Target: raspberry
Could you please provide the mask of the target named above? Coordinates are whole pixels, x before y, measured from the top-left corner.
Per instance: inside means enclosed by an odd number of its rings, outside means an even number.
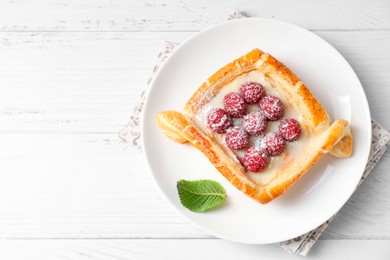
[[[260,144],[260,148],[266,149],[266,150],[270,156],[275,156],[280,155],[283,151],[285,147],[285,142],[282,136],[275,132],[269,132],[261,139]]]
[[[226,111],[220,108],[216,108],[212,110],[211,110],[207,116],[207,123],[212,130],[217,133],[224,133],[233,123],[231,118],[226,112]]]
[[[243,164],[247,171],[254,172],[259,172],[263,171],[266,167],[268,163],[268,160],[267,153],[264,149],[260,149],[255,147],[250,147],[247,151],[242,160]]]
[[[265,96],[260,100],[259,105],[260,109],[269,120],[274,121],[279,119],[283,116],[284,112],[284,107],[282,101],[278,98],[274,96]]]
[[[242,129],[240,127],[236,126],[237,127],[230,128],[227,132],[225,139],[227,146],[233,150],[239,150],[244,148],[248,146],[249,142],[249,137],[247,133]]]
[[[243,117],[243,127],[248,133],[249,134],[253,136],[257,136],[261,134],[265,129],[267,125],[267,120],[265,116],[259,111],[255,111],[248,114]]]
[[[237,118],[241,117],[245,114],[246,108],[246,104],[244,100],[239,94],[233,92],[226,94],[223,100],[224,107],[227,113],[233,117]]]
[[[279,132],[282,137],[287,141],[294,141],[298,139],[300,135],[301,132],[299,124],[295,119],[282,119],[279,125]]]
[[[261,98],[265,93],[265,91],[262,85],[256,82],[247,82],[243,84],[242,84],[239,90],[240,95],[242,96],[246,103],[255,103],[259,102]]]

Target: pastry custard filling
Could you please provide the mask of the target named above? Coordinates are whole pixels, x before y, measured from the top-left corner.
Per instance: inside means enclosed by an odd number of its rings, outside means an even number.
[[[282,169],[294,163],[294,159],[304,156],[313,139],[307,131],[298,109],[291,105],[279,91],[271,85],[259,70],[254,70],[237,77],[222,88],[218,94],[214,97],[199,110],[195,118],[196,123],[207,134],[213,135],[214,138],[230,157],[238,160],[242,166],[250,180],[260,185],[265,185],[278,176]],[[242,96],[242,86],[248,86],[245,98],[245,105]],[[260,95],[259,99],[253,98],[253,93]],[[258,94],[254,89],[258,91],[257,85],[260,85],[261,90]],[[275,113],[267,114],[268,110]],[[210,131],[210,122],[212,122]]]

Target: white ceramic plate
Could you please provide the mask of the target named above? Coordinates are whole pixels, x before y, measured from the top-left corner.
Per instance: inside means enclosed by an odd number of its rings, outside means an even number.
[[[259,244],[277,242],[293,238],[311,230],[323,223],[339,210],[352,194],[363,172],[368,158],[371,139],[371,127],[369,107],[362,86],[353,70],[344,58],[328,43],[308,30],[280,21],[250,18],[232,21],[212,27],[197,34],[179,47],[165,63],[156,77],[148,94],[145,104],[142,125],[143,145],[147,163],[159,187],[170,202],[193,223],[218,237],[237,242]],[[243,194],[227,181],[213,166],[203,154],[190,145],[181,145],[164,137],[154,122],[154,117],[161,110],[181,110],[194,91],[211,75],[229,62],[253,49],[258,48],[271,54],[284,63],[308,86],[328,111],[332,119],[341,117],[350,120],[354,139],[354,149],[352,157],[345,159],[339,159],[326,155],[295,185],[287,193],[266,205],[262,205]],[[220,208],[204,213],[192,213],[181,205],[177,194],[176,183],[179,179],[193,180],[200,179],[212,179],[218,181],[225,187],[228,197],[227,202]]]

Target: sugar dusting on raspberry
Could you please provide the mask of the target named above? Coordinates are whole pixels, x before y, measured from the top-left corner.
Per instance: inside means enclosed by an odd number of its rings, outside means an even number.
[[[219,133],[225,133],[227,129],[231,126],[232,126],[232,120],[230,116],[223,109],[219,108],[215,108],[211,110],[207,116],[207,123],[208,125],[214,132]]]
[[[225,111],[231,116],[236,118],[240,118],[241,117],[245,114],[246,110],[246,106],[247,106],[244,100],[239,94],[234,92],[230,92],[224,96],[223,102]]]
[[[301,131],[300,128],[299,124],[295,119],[290,118],[290,119],[282,119],[279,125],[279,132],[282,137],[287,141],[291,141],[290,142],[297,140],[300,136]]]
[[[268,158],[267,153],[264,149],[260,149],[256,147],[250,147],[247,151],[242,160],[243,164],[247,171],[254,172],[254,173],[263,171],[266,167],[268,164]]]
[[[259,105],[260,108],[262,112],[269,120],[274,121],[275,121],[281,118],[284,114],[284,107],[282,101],[278,98],[274,96],[265,96],[260,100]]]
[[[284,140],[282,136],[279,134],[275,132],[269,132],[260,140],[259,144],[259,148],[266,149],[266,150],[270,156],[276,156],[281,154],[284,150],[286,145]]]
[[[237,126],[232,128],[228,129],[225,137],[225,141],[228,147],[233,150],[239,150],[247,147],[249,143],[249,137],[247,133],[242,129]]]
[[[216,101],[207,102],[207,107],[203,107],[203,113],[200,118],[203,120],[205,114],[207,125],[216,133],[224,135],[220,136],[225,140],[225,146],[233,152],[241,162],[247,172],[251,172],[256,173],[265,171],[270,163],[279,162],[282,158],[273,158],[273,156],[278,156],[284,152],[288,143],[297,140],[302,132],[299,123],[293,118],[281,120],[285,113],[285,105],[278,97],[270,95],[265,96],[265,88],[259,83],[253,81],[249,81],[239,86],[234,86],[235,92],[222,92],[221,95],[217,96]],[[210,92],[207,96],[211,100],[216,94]]]
[[[261,98],[265,93],[264,87],[260,84],[261,83],[250,81],[252,82],[247,82],[241,85],[240,89],[239,90],[240,95],[242,96],[245,101],[245,102],[250,104],[259,102]]]
[[[265,116],[259,111],[254,111],[244,116],[242,121],[243,127],[251,136],[258,136],[263,133],[267,125],[267,120]]]

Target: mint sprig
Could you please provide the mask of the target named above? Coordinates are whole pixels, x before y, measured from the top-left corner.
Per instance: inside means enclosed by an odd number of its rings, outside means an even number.
[[[214,208],[220,205],[224,202],[226,197],[226,193],[224,189],[218,182],[211,180],[197,180],[193,181],[183,180],[179,180],[177,183],[177,188],[180,200],[183,206],[191,211],[196,212],[203,212],[209,209]]]

